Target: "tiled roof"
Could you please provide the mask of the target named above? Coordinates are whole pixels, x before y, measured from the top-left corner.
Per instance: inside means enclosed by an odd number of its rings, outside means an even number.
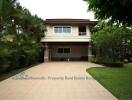
[[[88,19],[46,19],[45,22],[47,24],[55,24],[59,23],[62,24],[60,23],[71,24],[96,24],[98,22],[96,21],[91,21]]]

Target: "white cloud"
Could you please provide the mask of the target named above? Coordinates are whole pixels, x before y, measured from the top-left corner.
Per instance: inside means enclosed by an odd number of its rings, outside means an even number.
[[[88,7],[87,3],[82,0],[19,0],[20,4],[30,10],[32,14],[36,14],[40,17],[44,19],[51,18],[81,18],[79,19],[83,18],[87,19],[94,20],[94,16],[92,12],[87,12],[87,7]]]

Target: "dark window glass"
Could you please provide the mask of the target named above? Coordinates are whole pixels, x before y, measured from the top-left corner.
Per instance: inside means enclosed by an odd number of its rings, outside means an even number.
[[[58,51],[56,52],[61,53],[70,53],[70,48],[58,48]]]
[[[63,48],[58,48],[58,53],[63,53]]]
[[[70,53],[70,48],[64,48],[64,53]]]

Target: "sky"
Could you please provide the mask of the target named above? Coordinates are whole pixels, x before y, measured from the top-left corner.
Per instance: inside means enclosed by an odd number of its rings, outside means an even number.
[[[88,6],[87,2],[86,2],[82,0],[18,0],[22,6],[28,9],[33,15],[35,14],[42,18],[43,19],[60,18],[69,18],[86,19],[95,20],[94,18],[94,14],[92,12],[88,12]]]

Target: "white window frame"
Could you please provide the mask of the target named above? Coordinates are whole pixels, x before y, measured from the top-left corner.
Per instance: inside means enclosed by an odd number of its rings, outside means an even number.
[[[53,28],[53,32],[56,34],[71,34],[72,32],[72,26],[54,26]],[[71,32],[70,33],[68,32],[63,32],[63,27],[70,27]],[[62,27],[62,32],[55,32],[55,27]]]

